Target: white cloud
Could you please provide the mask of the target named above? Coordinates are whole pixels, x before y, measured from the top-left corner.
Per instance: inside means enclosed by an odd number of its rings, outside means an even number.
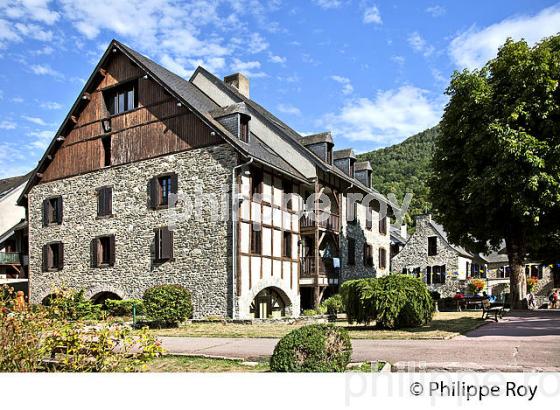
[[[535,15],[524,15],[509,18],[481,29],[473,26],[453,39],[450,44],[449,51],[452,61],[460,68],[467,68],[472,69],[481,67],[490,59],[495,57],[498,49],[510,36],[515,40],[525,39],[529,44],[533,44],[545,37],[556,34],[560,29],[560,7],[554,6],[543,10]]]
[[[0,48],[4,48],[8,42],[16,42],[21,41],[21,37],[17,32],[13,30],[13,25],[8,21],[4,19],[0,19]]]
[[[440,17],[446,14],[446,10],[443,6],[439,5],[435,5],[433,6],[427,7],[425,11],[433,17]]]
[[[337,8],[341,6],[343,2],[340,0],[313,0],[314,3],[320,7],[324,9],[332,9]]]
[[[47,126],[48,124],[41,118],[37,117],[27,116],[23,115],[22,118],[31,123],[42,126]]]
[[[430,99],[427,91],[410,85],[406,85],[399,88],[383,91],[379,91],[373,99],[361,98],[347,102],[338,114],[328,114],[321,120],[319,125],[333,130],[336,135],[353,140],[372,141],[384,145],[392,144],[434,125],[440,121],[442,102]]]
[[[167,54],[164,54],[160,60],[161,64],[168,69],[178,75],[182,77],[188,77],[193,71],[185,69],[184,64],[184,60],[181,62]]]
[[[409,45],[413,48],[414,51],[421,53],[426,57],[430,56],[434,51],[434,47],[428,44],[424,38],[417,32],[414,32],[409,35],[408,40]]]
[[[18,103],[22,103],[24,102],[24,98],[17,96],[11,99],[12,102]]]
[[[0,142],[0,178],[4,178],[26,174],[33,167],[25,165],[25,161],[29,159],[29,154],[27,148],[24,149],[20,146],[16,144],[4,142]]]
[[[406,60],[404,56],[398,55],[394,55],[390,57],[391,61],[395,63],[400,66],[402,66],[405,62]]]
[[[249,39],[248,47],[248,51],[253,54],[256,54],[263,51],[267,49],[269,45],[267,41],[258,33],[252,33]]]
[[[43,108],[50,110],[58,110],[64,107],[63,106],[63,105],[56,102],[46,101],[40,103],[40,107]]]
[[[0,129],[7,130],[11,130],[16,128],[17,126],[17,124],[15,122],[7,120],[4,120],[0,122]]]
[[[334,81],[342,85],[342,92],[344,95],[348,95],[352,93],[353,91],[353,87],[350,80],[348,78],[336,75],[329,77]]]
[[[367,24],[371,23],[374,24],[382,24],[382,21],[380,13],[378,8],[374,5],[365,9],[363,17],[363,22]]]
[[[6,8],[4,11],[9,18],[19,19],[26,18],[49,25],[53,24],[58,20],[60,16],[58,12],[51,9],[49,7],[50,0],[10,0],[3,2],[2,6]]]
[[[252,78],[265,77],[266,75],[265,73],[260,71],[261,65],[260,61],[242,61],[236,58],[234,58],[230,68],[234,72],[240,72],[247,76],[247,77]]]
[[[16,23],[15,28],[23,35],[39,41],[47,42],[52,41],[53,37],[53,32],[49,30],[45,30],[40,26],[36,24],[32,24]]]
[[[30,144],[30,147],[36,149],[41,150],[45,150],[48,146],[55,135],[55,131],[49,130],[43,130],[41,131],[33,131],[28,133],[27,135],[34,138],[33,139]]]
[[[46,75],[51,76],[57,78],[63,78],[63,75],[57,71],[53,69],[48,65],[37,64],[35,65],[31,65],[30,68],[33,73],[37,75]]]
[[[284,104],[280,103],[282,104],[278,104],[277,108],[279,112],[286,114],[298,116],[302,115],[300,109],[292,105],[288,104]]]
[[[269,54],[269,61],[276,64],[285,64],[288,58],[277,55]]]

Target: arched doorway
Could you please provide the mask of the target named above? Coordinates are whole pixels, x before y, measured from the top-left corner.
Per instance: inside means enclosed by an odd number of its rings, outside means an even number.
[[[55,299],[61,296],[54,293],[46,296],[42,299],[41,304],[44,306],[51,306],[52,303],[54,299]]]
[[[95,304],[100,304],[104,306],[107,300],[121,300],[122,298],[118,296],[118,295],[112,292],[107,291],[103,291],[98,293],[91,297],[92,302]]]
[[[283,317],[286,315],[286,304],[282,296],[273,288],[265,288],[257,294],[250,306],[250,313],[252,317],[263,319],[271,319]]]

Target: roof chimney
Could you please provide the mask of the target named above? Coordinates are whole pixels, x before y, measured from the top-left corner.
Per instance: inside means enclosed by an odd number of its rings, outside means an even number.
[[[243,95],[248,98],[250,98],[250,92],[249,94],[250,86],[249,79],[240,73],[236,73],[231,75],[224,77],[224,83],[225,83],[234,87]]]

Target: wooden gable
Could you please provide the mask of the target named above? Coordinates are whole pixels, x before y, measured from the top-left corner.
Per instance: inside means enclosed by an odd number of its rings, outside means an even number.
[[[212,130],[187,108],[177,104],[177,100],[150,78],[144,78],[145,72],[119,50],[110,55],[93,90],[83,97],[87,102],[82,110],[75,114],[75,125],[66,133],[64,141],[44,171],[41,183],[98,170],[104,167],[104,152],[102,138],[111,135],[111,166],[120,165],[205,146],[218,144],[223,141],[219,136],[210,134]],[[115,86],[132,80],[137,81],[137,108],[121,114],[109,116],[104,97],[103,92]],[[105,133],[101,122],[106,119],[111,119],[111,131]]]

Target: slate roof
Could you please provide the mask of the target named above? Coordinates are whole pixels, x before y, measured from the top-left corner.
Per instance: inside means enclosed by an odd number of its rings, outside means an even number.
[[[30,177],[31,173],[20,176],[12,177],[0,180],[0,198],[7,194],[13,189],[19,186],[25,182]]]
[[[393,243],[406,244],[407,240],[401,234],[400,228],[392,225],[390,227],[390,234],[391,242]]]
[[[322,143],[334,144],[333,141],[332,136],[330,131],[326,131],[328,132],[324,132],[310,135],[302,136],[300,140],[300,142],[304,145],[309,145],[313,144]]]
[[[337,159],[348,158],[356,158],[353,150],[349,148],[350,149],[345,149],[337,150],[333,152],[333,159]]]
[[[461,255],[466,257],[471,258],[475,255],[464,248],[460,246],[450,243],[448,237],[447,233],[443,227],[443,226],[434,221],[430,219],[429,223],[432,227],[450,246]]]
[[[354,166],[355,171],[360,171],[367,170],[372,171],[372,169],[370,161],[359,161],[361,162],[356,162]]]

